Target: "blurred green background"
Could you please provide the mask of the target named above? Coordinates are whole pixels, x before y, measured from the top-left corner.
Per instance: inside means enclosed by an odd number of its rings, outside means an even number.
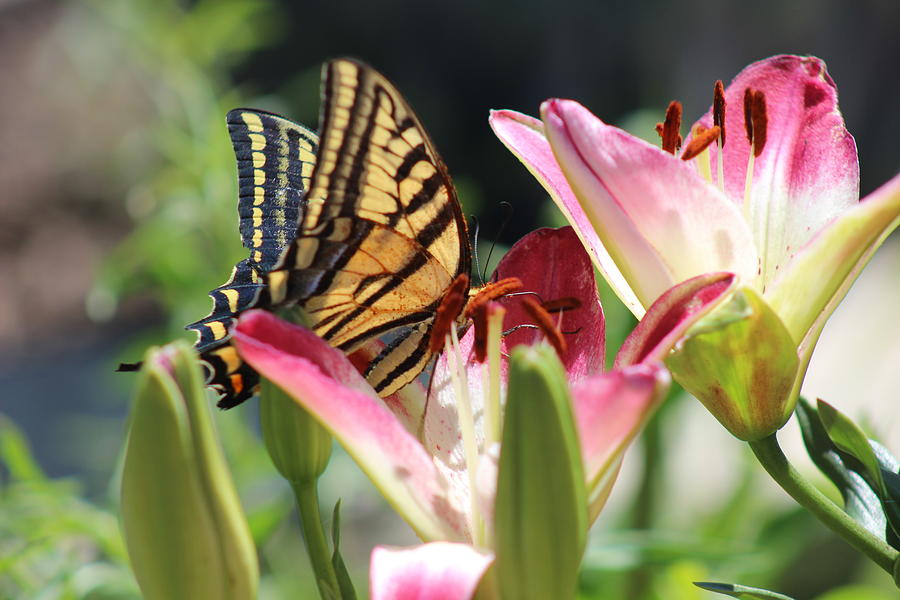
[[[682,100],[689,123],[707,109],[714,79],[730,80],[746,63],[783,51],[824,58],[840,90],[842,111],[859,147],[864,195],[892,176],[900,166],[896,144],[900,131],[900,4],[894,0],[611,2],[425,3],[395,0],[367,3],[137,0],[68,2],[19,0],[0,4],[0,301],[0,598],[135,598],[139,595],[128,571],[116,520],[117,470],[133,379],[112,372],[118,361],[138,359],[147,345],[187,335],[181,328],[209,312],[208,290],[222,283],[244,253],[237,234],[235,166],[223,118],[229,108],[248,106],[272,110],[314,127],[317,123],[319,66],[331,56],[357,56],[387,74],[415,107],[449,166],[468,214],[478,215],[482,257],[494,240],[503,247],[537,226],[561,223],[540,188],[486,126],[489,108],[511,108],[535,115],[542,100],[555,96],[576,98],[604,119],[648,138],[670,99]],[[674,397],[631,453],[610,505],[595,529],[581,582],[585,598],[711,598],[689,584],[694,580],[725,580],[778,589],[797,598],[852,599],[893,597],[890,584],[820,526],[791,506],[697,403]],[[893,306],[900,295],[900,248],[894,235],[828,327],[806,390],[877,426],[872,429],[896,453],[900,434],[896,365],[900,359],[900,321]],[[314,597],[288,487],[277,478],[258,439],[254,403],[216,415],[260,552],[264,576],[261,598]],[[410,544],[414,538],[346,457],[338,452],[321,486],[325,506],[343,498],[344,550],[360,590],[365,589],[368,554],[375,543]],[[606,305],[613,350],[634,323],[611,299]]]

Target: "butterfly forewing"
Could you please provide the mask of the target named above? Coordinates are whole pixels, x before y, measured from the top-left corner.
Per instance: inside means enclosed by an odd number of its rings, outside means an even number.
[[[428,363],[419,338],[428,330],[438,304],[456,275],[470,271],[470,254],[463,215],[446,170],[416,116],[390,82],[374,70],[348,59],[329,62],[324,72],[322,140],[308,198],[309,202],[295,241],[269,279],[270,292],[275,303],[302,305],[315,332],[346,352],[373,338],[402,326],[420,325],[410,330],[416,341],[399,339],[377,358],[371,372],[388,373],[408,382]],[[385,382],[380,391],[391,389],[393,381]]]

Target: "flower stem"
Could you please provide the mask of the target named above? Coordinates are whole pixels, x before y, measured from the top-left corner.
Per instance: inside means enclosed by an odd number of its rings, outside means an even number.
[[[339,585],[331,561],[331,554],[322,522],[318,497],[316,479],[300,482],[291,482],[299,512],[303,537],[316,579],[321,598],[332,598],[339,597]]]
[[[760,463],[772,477],[791,497],[839,535],[889,573],[893,574],[899,553],[883,541],[875,537],[825,496],[797,472],[784,455],[776,439],[777,435],[773,434],[761,440],[749,442],[750,446]],[[895,580],[899,588],[900,583]]]

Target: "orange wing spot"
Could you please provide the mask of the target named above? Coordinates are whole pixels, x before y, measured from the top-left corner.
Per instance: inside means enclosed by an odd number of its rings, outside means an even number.
[[[509,277],[486,285],[480,289],[471,299],[467,305],[465,314],[466,318],[472,317],[474,313],[489,302],[493,301],[509,294],[520,290],[523,286],[521,280],[515,277]]]
[[[713,121],[714,125],[719,127],[721,144],[724,147],[726,137],[725,124],[725,117],[726,103],[725,99],[724,86],[722,80],[716,80],[714,88],[713,111]]]
[[[539,303],[530,298],[524,298],[522,302],[523,307],[529,314],[544,334],[549,343],[553,346],[559,356],[563,356],[566,352],[567,346],[562,334],[556,326],[550,313],[543,308]]]
[[[682,106],[680,102],[673,100],[668,106],[666,111],[665,120],[662,124],[657,124],[656,129],[662,139],[662,149],[670,154],[674,154],[680,148],[682,139],[680,133],[682,114]]]
[[[553,300],[546,301],[541,304],[542,308],[549,313],[558,313],[576,309],[581,307],[582,303],[578,298],[572,297],[564,297]]]
[[[720,128],[715,125],[705,130],[698,126],[694,132],[694,136],[691,141],[687,146],[681,156],[682,160],[690,160],[694,158],[702,152],[718,138],[720,134]]]
[[[430,352],[439,352],[442,348],[446,337],[466,302],[466,297],[465,293],[469,284],[468,274],[462,273],[455,278],[442,299],[437,311],[429,342]]]
[[[237,373],[230,376],[231,385],[233,389],[233,395],[239,395],[243,391],[244,387],[244,381],[242,375]]]

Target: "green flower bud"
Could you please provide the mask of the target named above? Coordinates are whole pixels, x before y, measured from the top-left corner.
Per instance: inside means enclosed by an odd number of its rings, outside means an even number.
[[[698,398],[729,432],[743,441],[754,441],[768,436],[782,427],[793,412],[797,399],[794,386],[799,364],[796,345],[779,317],[753,289],[743,286],[725,303],[694,325],[665,360],[674,377],[684,388]]]
[[[196,355],[185,343],[179,342],[160,349],[151,349],[145,358],[132,411],[122,479],[122,519],[127,549],[138,584],[146,599],[209,598],[236,600],[256,598],[259,573],[254,545],[213,424]]]
[[[329,432],[320,425],[316,419],[277,386],[262,378],[260,393],[260,424],[266,447],[275,467],[283,477],[293,484],[313,482],[323,473],[330,459],[332,448],[332,438]]]
[[[575,598],[578,568],[584,551],[588,526],[587,504],[582,461],[565,372],[554,350],[546,344],[532,347],[518,346],[512,354],[499,462],[495,511],[496,574],[502,597],[526,600]]]

